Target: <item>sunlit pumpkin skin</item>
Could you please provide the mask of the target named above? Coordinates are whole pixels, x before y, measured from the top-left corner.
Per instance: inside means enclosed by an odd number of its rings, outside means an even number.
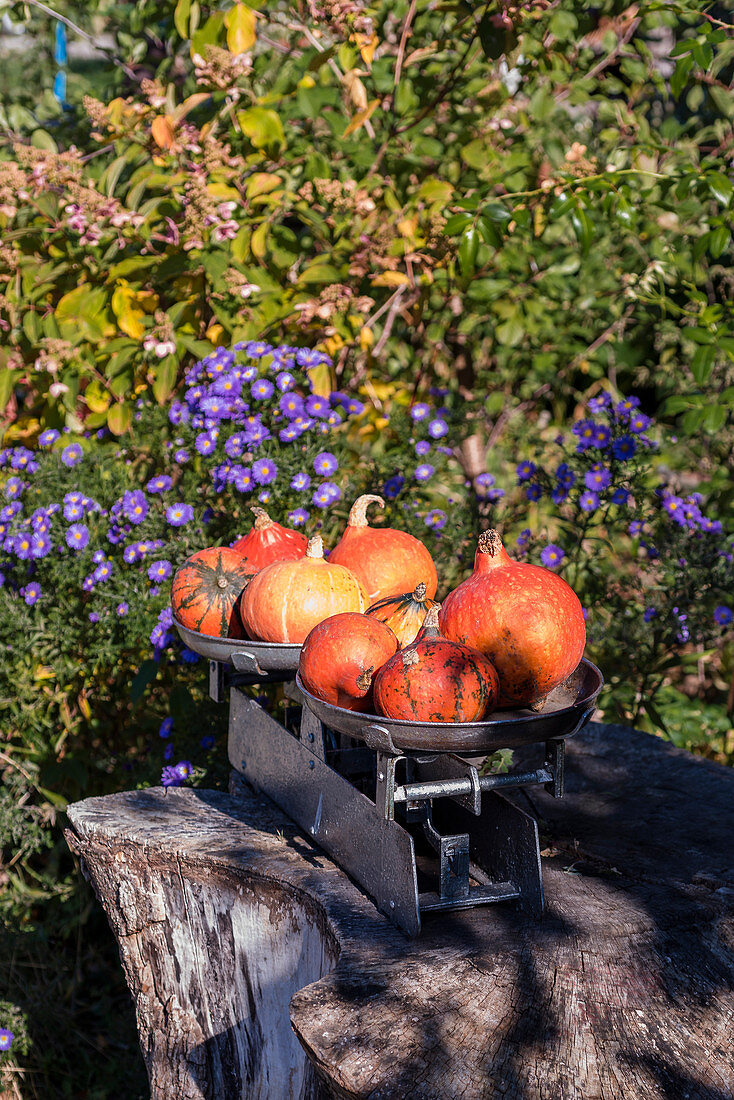
[[[358,498],[351,508],[346,529],[330,556],[330,561],[347,567],[357,576],[367,592],[370,604],[388,596],[399,595],[424,581],[429,599],[435,596],[438,584],[437,571],[429,551],[418,539],[406,532],[390,528],[370,528],[366,516],[367,507],[373,502],[384,508],[385,502],[381,497],[367,494]]]
[[[487,531],[480,535],[473,574],[448,595],[443,603],[439,620],[442,633],[448,638],[477,648],[488,657],[499,673],[501,689],[500,707],[535,707],[576,669],[582,657],[586,638],[585,622],[580,601],[569,585],[555,573],[540,566],[513,561],[506,552],[496,531]]]
[[[255,514],[255,521],[248,534],[233,544],[232,549],[240,553],[253,573],[276,561],[289,560],[297,560],[305,556],[308,540],[303,533],[287,528],[272,520],[263,508],[256,506],[250,510]]]
[[[171,604],[175,619],[189,629],[212,636],[238,638],[244,637],[237,606],[240,596],[254,574],[235,550],[224,547],[212,547],[199,551],[187,559],[174,575],[171,592]]]
[[[365,613],[388,625],[397,637],[400,648],[407,646],[415,640],[424,623],[427,613],[437,602],[427,597],[427,586],[423,581],[416,586],[413,592],[400,595],[389,596],[371,605]]]
[[[316,536],[308,542],[306,556],[296,561],[275,562],[256,573],[245,590],[240,605],[240,613],[245,629],[250,637],[264,641],[286,643],[302,643],[313,628],[329,616],[348,611],[364,613],[368,600],[358,579],[346,567],[324,560],[321,536]]]
[[[371,711],[373,706],[371,685],[373,673],[383,665],[398,649],[397,639],[390,628],[378,620],[363,614],[347,612],[332,616],[315,626],[306,637],[300,656],[299,670],[304,686],[312,694],[334,705],[356,711]]]
[[[440,635],[437,626],[439,604],[428,612],[425,624],[414,643],[399,651],[378,670],[373,679],[373,689],[376,712],[394,719],[424,722],[470,722],[482,720],[496,707],[499,697],[499,680],[496,670],[483,654],[468,646],[450,641]]]

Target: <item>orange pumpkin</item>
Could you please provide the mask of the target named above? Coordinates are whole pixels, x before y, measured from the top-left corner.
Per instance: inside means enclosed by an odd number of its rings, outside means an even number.
[[[488,531],[480,535],[473,573],[446,597],[441,610],[440,625],[445,637],[478,648],[498,670],[501,687],[501,706],[528,707],[537,705],[575,670],[583,655],[586,633],[582,607],[571,587],[558,575],[543,567],[514,561],[507,555],[497,531]]]
[[[372,707],[372,678],[374,671],[386,662],[397,650],[397,639],[389,627],[375,618],[356,613],[346,612],[332,616],[315,626],[307,636],[300,654],[299,671],[305,688],[312,694],[334,705],[357,711],[370,711]]]
[[[345,566],[351,570],[363,585],[372,603],[383,598],[400,594],[422,582],[426,584],[428,597],[433,598],[437,590],[438,580],[436,568],[428,550],[418,539],[406,532],[390,528],[370,528],[366,516],[367,507],[374,502],[384,508],[385,502],[381,497],[368,494],[357,498],[350,511],[347,526],[339,542],[330,555],[330,562]]]
[[[305,556],[308,539],[303,533],[287,528],[272,520],[263,508],[256,506],[251,508],[256,518],[252,527],[248,534],[234,543],[232,549],[240,553],[253,573],[275,561],[286,560],[296,560]]]
[[[212,547],[199,551],[187,559],[174,575],[171,592],[171,604],[175,619],[189,629],[212,636],[242,638],[243,632],[237,608],[237,602],[253,575],[236,550],[224,547]]]
[[[426,616],[431,607],[436,605],[435,601],[427,597],[427,585],[421,581],[411,593],[387,597],[369,606],[366,614],[372,616],[389,626],[396,636],[401,648],[413,642],[424,624]]]
[[[306,556],[298,560],[275,562],[256,573],[245,590],[240,605],[240,614],[246,630],[252,638],[271,642],[302,643],[314,626],[330,616],[347,611],[363,612],[367,605],[366,595],[359,581],[347,568],[324,559],[322,538],[317,535],[308,542]]]
[[[376,711],[390,718],[424,722],[469,722],[481,720],[496,707],[499,696],[499,678],[492,664],[478,651],[468,646],[451,642],[440,635],[437,624],[440,604],[428,610],[425,623],[415,642],[398,652],[379,669],[374,678],[373,688]]]

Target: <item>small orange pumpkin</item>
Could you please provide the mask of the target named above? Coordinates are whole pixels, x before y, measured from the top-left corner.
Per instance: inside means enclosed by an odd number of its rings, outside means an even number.
[[[241,638],[244,633],[236,607],[242,592],[251,579],[252,573],[237,552],[227,547],[213,547],[201,550],[189,557],[176,572],[172,581],[171,604],[175,619],[187,628],[210,636]]]
[[[367,523],[366,510],[371,503],[377,503],[384,509],[385,503],[382,497],[368,494],[360,497],[353,504],[349,514],[347,526],[339,542],[330,555],[330,562],[340,564],[350,569],[363,585],[371,602],[402,593],[408,588],[414,587],[422,581],[426,583],[428,596],[434,598],[438,584],[436,567],[427,548],[416,538],[407,532],[390,528],[371,528]]]
[[[369,711],[372,707],[371,675],[397,651],[397,640],[391,629],[376,618],[361,614],[347,612],[332,616],[315,626],[307,636],[300,654],[299,671],[304,686],[312,694],[336,706],[358,711]]]
[[[305,556],[308,539],[303,533],[285,527],[273,520],[263,508],[254,505],[251,509],[255,516],[254,524],[248,534],[233,544],[232,549],[240,553],[252,573],[256,572],[275,561],[286,560],[296,560]]]
[[[482,653],[468,646],[452,642],[441,636],[437,625],[440,605],[436,605],[428,611],[424,625],[415,642],[395,654],[375,674],[373,685],[375,706],[378,713],[394,719],[425,722],[469,722],[481,720],[495,709],[499,696],[499,678],[495,669]]]
[[[397,638],[401,649],[414,641],[423,625],[427,614],[431,607],[437,606],[435,601],[427,597],[427,587],[425,582],[420,582],[411,593],[387,597],[371,605],[366,613],[389,626]]]
[[[256,573],[245,590],[240,605],[240,614],[246,630],[252,638],[271,642],[302,643],[314,626],[330,616],[345,611],[364,612],[367,604],[366,594],[357,578],[345,567],[324,559],[322,538],[317,535],[308,542],[306,556],[298,560],[275,562]]]

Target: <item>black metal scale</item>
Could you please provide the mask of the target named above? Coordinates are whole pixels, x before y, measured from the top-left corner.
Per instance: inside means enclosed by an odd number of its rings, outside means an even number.
[[[360,714],[327,704],[306,692],[296,673],[300,646],[211,638],[177,626],[186,645],[210,659],[210,694],[215,701],[230,700],[228,748],[230,763],[252,786],[269,796],[365,890],[381,911],[410,936],[420,933],[422,914],[510,900],[538,918],[544,909],[537,822],[500,792],[542,786],[557,798],[563,796],[565,740],[589,722],[603,680],[596,666],[584,660],[569,680],[552,694],[541,711],[498,712],[482,723],[413,723]],[[543,763],[534,771],[504,775],[482,775],[478,758],[496,750],[536,742],[545,743]],[[282,683],[289,703],[283,725],[242,689],[248,685]]]

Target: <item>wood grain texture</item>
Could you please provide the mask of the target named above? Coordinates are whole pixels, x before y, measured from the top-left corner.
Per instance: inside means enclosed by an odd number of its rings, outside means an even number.
[[[547,916],[535,923],[506,905],[426,918],[421,938],[408,941],[384,919],[354,885],[271,805],[235,781],[236,796],[185,790],[132,792],[70,806],[70,844],[79,853],[113,925],[133,995],[154,1099],[316,1096],[319,1087],[295,1058],[287,1075],[256,1078],[266,1064],[293,1056],[282,1034],[270,1041],[268,1028],[285,1029],[289,998],[291,1023],[328,1096],[396,1100],[730,1100],[734,1093],[734,912],[734,773],[621,727],[593,725],[568,744],[567,797],[557,801],[542,792],[531,795],[543,836]]]

